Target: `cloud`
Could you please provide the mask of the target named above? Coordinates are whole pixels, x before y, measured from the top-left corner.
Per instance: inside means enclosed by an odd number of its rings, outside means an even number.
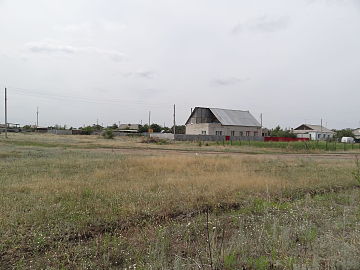
[[[249,78],[243,78],[233,77],[230,77],[226,78],[221,78],[213,80],[213,82],[212,83],[217,86],[229,86],[234,85],[245,82],[251,79]]]
[[[89,22],[85,22],[74,24],[62,25],[58,25],[53,28],[55,31],[64,33],[80,35],[86,34],[89,35],[94,35],[97,33],[109,32],[110,33],[117,33],[122,31],[127,28],[125,24],[124,24],[112,21],[104,20],[97,20],[95,21]]]
[[[126,58],[125,54],[119,51],[113,50],[109,50],[101,49],[94,47],[83,47],[78,49],[80,50],[78,51],[91,54],[96,54],[103,55],[107,57],[116,62],[121,62],[125,60]]]
[[[77,50],[77,49],[71,46],[54,44],[49,43],[45,42],[33,42],[31,43],[27,43],[26,45],[27,49],[34,53],[57,53],[74,54]]]
[[[64,45],[54,41],[44,41],[40,42],[31,42],[24,45],[29,51],[33,53],[48,54],[79,54],[77,53],[94,54],[103,55],[116,62],[124,61],[126,57],[123,53],[116,50],[110,50],[102,49],[94,47],[76,47],[69,45]]]
[[[233,34],[236,34],[247,31],[252,32],[260,32],[264,33],[273,32],[279,31],[287,28],[289,24],[290,20],[289,17],[282,16],[282,17],[275,18],[271,18],[265,15],[260,17],[240,23],[235,26],[232,31]]]
[[[360,9],[360,1],[358,0],[306,0],[306,3],[310,5],[315,4],[323,4],[332,5],[353,6],[358,9]]]
[[[73,24],[66,25],[60,26],[55,26],[54,29],[55,31],[67,33],[91,33],[93,28],[91,24],[87,22],[83,22],[85,23]]]
[[[154,71],[148,70],[141,70],[139,71],[123,73],[123,76],[126,77],[142,78],[147,79],[153,79],[155,77],[156,73]]]

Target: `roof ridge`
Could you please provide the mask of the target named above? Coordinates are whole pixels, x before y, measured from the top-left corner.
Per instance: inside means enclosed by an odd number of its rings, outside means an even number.
[[[249,110],[245,110],[233,109],[227,109],[212,107],[208,107],[208,109],[216,109],[223,110],[234,111],[249,112]]]

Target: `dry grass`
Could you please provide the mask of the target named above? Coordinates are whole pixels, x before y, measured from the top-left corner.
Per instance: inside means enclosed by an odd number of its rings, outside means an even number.
[[[27,145],[19,145],[0,144],[0,193],[0,266],[26,268],[31,264],[35,269],[44,264],[57,268],[73,269],[75,265],[78,269],[119,268],[128,267],[135,263],[144,269],[179,268],[208,267],[208,252],[204,238],[204,211],[209,208],[212,214],[211,221],[219,228],[227,228],[224,237],[221,230],[211,232],[213,254],[219,254],[214,259],[219,268],[236,269],[242,265],[259,270],[261,265],[269,265],[278,262],[283,265],[300,262],[310,266],[309,254],[292,246],[288,250],[283,249],[271,258],[272,247],[280,250],[281,246],[276,241],[288,242],[296,246],[298,240],[302,246],[312,250],[315,242],[319,245],[331,238],[341,247],[347,245],[352,248],[360,240],[355,237],[353,242],[340,238],[354,235],[359,228],[357,216],[358,199],[357,182],[352,178],[353,162],[348,160],[278,159],[253,157],[184,155],[148,156],[124,156],[116,152],[85,151]],[[338,236],[338,229],[326,222],[332,220],[337,224],[343,220],[345,213],[349,218],[347,222],[351,227],[344,235],[344,225],[339,225],[343,234]],[[69,139],[60,137],[58,142],[50,137],[51,143],[56,144]],[[349,210],[338,209],[343,199]],[[327,198],[329,191],[338,191],[339,195]],[[333,257],[340,250],[332,248],[330,253]],[[327,215],[326,209],[336,209],[331,215]],[[346,254],[356,263],[352,251]],[[322,258],[327,258],[325,247],[325,254],[317,254]],[[81,144],[67,140],[66,144]],[[240,224],[232,221],[240,219],[244,222]],[[291,234],[299,234],[298,238],[292,238]],[[311,230],[316,227],[316,234]]]

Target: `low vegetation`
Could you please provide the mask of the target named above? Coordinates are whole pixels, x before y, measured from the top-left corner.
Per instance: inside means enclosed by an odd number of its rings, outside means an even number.
[[[69,146],[76,143],[61,141],[70,139],[50,136],[44,137],[43,143],[52,143],[53,147],[24,143],[11,144],[0,141],[0,248],[0,269],[209,269],[355,269],[360,263],[358,255],[360,251],[360,192],[358,178],[359,165],[352,159],[331,159],[297,158],[277,159],[270,155],[266,157],[254,157],[203,155],[190,152],[182,155],[164,154],[145,155],[138,153],[124,155],[109,148],[82,149]],[[98,144],[106,144],[106,140],[98,138]]]

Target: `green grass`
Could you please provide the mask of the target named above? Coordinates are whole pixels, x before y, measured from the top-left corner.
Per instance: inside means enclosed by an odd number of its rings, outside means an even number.
[[[288,142],[269,142],[247,141],[226,141],[223,145],[230,146],[242,146],[262,148],[268,148],[281,149],[289,151],[334,151],[332,152],[341,151],[360,151],[360,144],[346,144],[333,141],[333,142],[320,141]],[[215,145],[222,145],[224,142],[208,142],[207,144],[210,146]]]
[[[0,144],[19,146],[58,148],[85,149],[128,149],[141,150],[146,149],[169,150],[194,151],[199,152],[205,151],[224,152],[238,152],[252,154],[297,153],[345,153],[360,153],[360,144],[346,144],[334,142],[315,141],[301,142],[267,142],[245,141],[203,142],[174,142],[161,140],[156,143],[145,143],[148,138],[140,137],[116,137],[112,140],[106,140],[100,136],[96,136],[64,135],[66,136],[43,134],[29,133],[31,134],[12,134],[8,140],[0,137]]]

